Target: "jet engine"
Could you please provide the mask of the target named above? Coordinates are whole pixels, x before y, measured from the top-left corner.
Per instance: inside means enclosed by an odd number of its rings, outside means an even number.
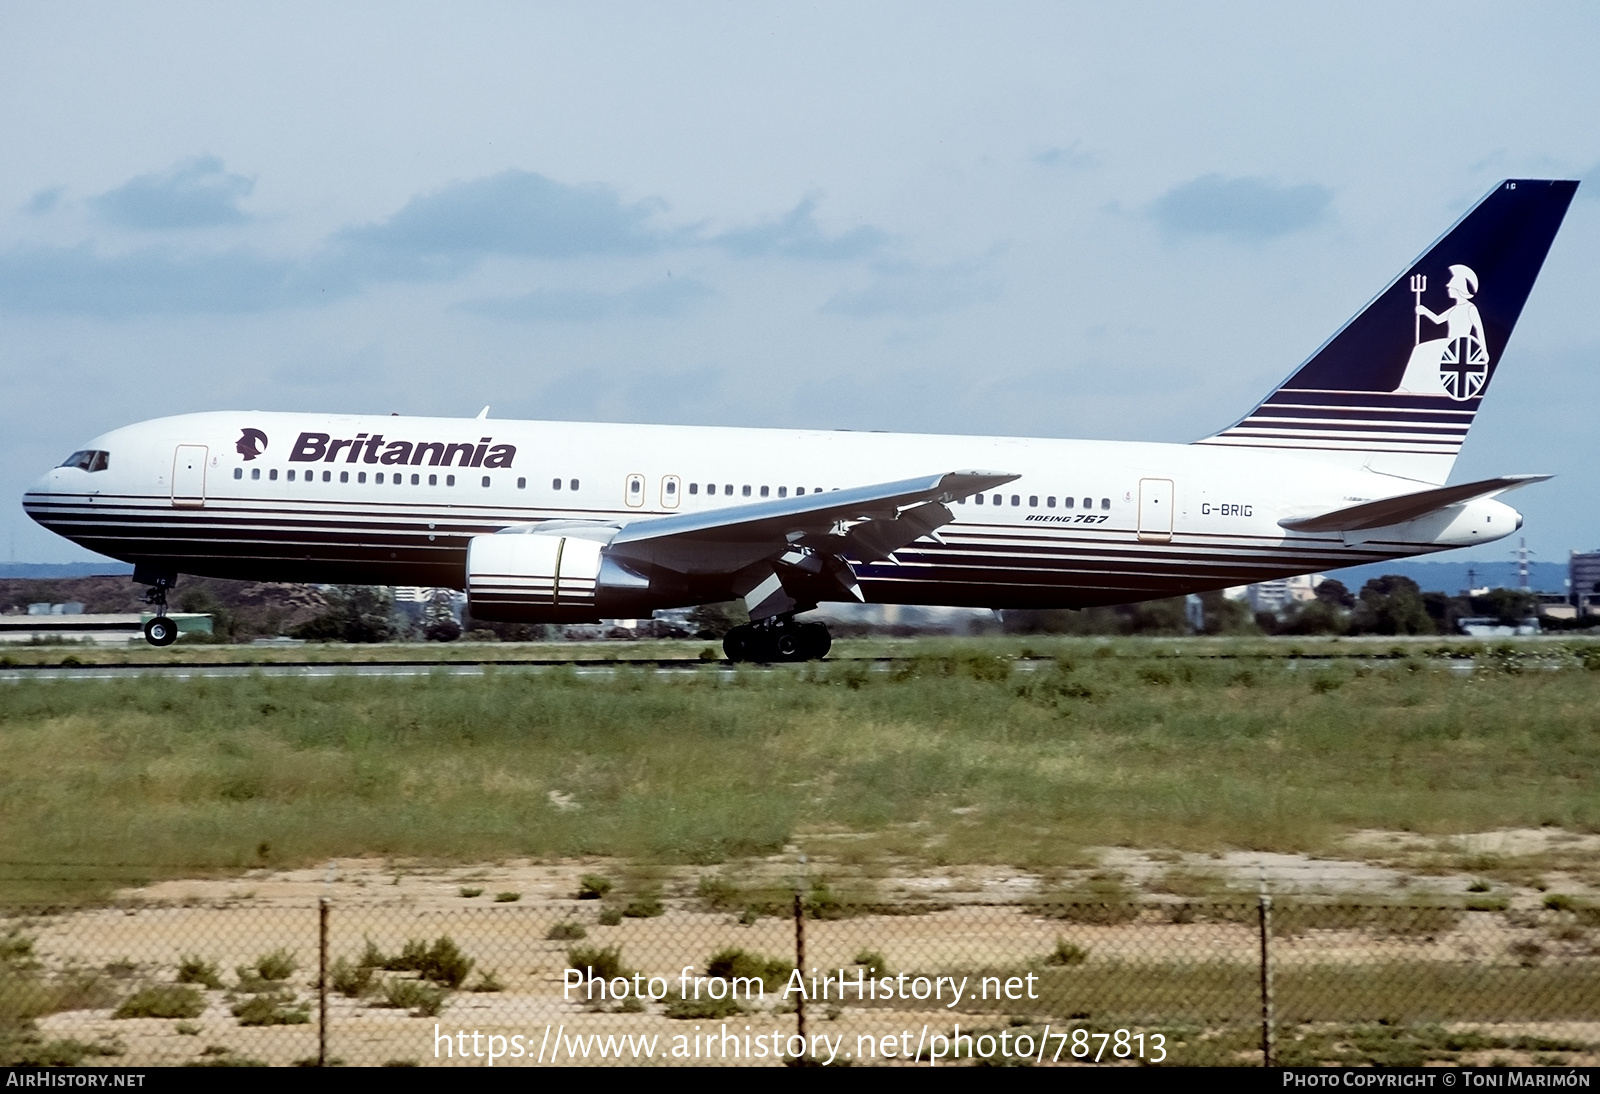
[[[534,623],[594,623],[603,618],[646,616],[660,603],[650,603],[650,580],[606,556],[605,546],[618,530],[613,526],[586,525],[580,522],[549,523],[473,537],[468,545],[467,589],[470,615],[481,620]]]

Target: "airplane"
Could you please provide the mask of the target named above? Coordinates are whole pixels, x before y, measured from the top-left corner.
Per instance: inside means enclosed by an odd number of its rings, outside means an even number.
[[[1508,179],[1498,185],[1236,424],[1189,444],[743,428],[489,420],[419,417],[247,412],[194,413],[146,421],[98,436],[36,482],[22,501],[34,521],[91,550],[131,563],[155,610],[144,636],[159,647],[177,637],[165,603],[180,573],[268,581],[433,586],[465,590],[473,619],[551,624],[646,617],[659,610],[742,599],[751,621],[730,631],[723,646],[730,661],[796,661],[825,657],[832,640],[825,625],[798,618],[825,602],[968,606],[995,609],[1079,608],[1167,597],[1492,542],[1521,528],[1522,516],[1497,496],[1552,476],[1516,473],[1464,484],[1444,485],[1577,186],[1576,181]]]

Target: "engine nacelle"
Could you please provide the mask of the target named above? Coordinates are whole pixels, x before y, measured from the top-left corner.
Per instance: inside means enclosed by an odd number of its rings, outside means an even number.
[[[629,617],[649,614],[649,580],[606,557],[605,546],[616,529],[600,527],[567,527],[517,529],[473,537],[468,546],[467,587],[470,614],[475,618],[492,621],[539,623],[570,623],[597,622],[604,617]]]

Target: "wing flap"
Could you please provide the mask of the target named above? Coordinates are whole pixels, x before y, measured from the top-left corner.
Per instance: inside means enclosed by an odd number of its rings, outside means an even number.
[[[1436,488],[1360,504],[1308,517],[1284,518],[1277,523],[1289,531],[1306,532],[1356,531],[1405,523],[1458,504],[1490,496],[1533,483],[1551,479],[1553,475],[1525,474],[1503,476],[1466,484]]]
[[[776,557],[792,544],[826,539],[864,558],[880,558],[954,519],[944,504],[1014,481],[1019,475],[984,471],[956,472],[704,511],[630,521],[610,541],[609,554],[642,564],[664,566],[686,573],[732,572],[759,561]]]

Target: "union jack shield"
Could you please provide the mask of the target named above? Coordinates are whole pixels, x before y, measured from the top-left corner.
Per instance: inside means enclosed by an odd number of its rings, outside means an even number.
[[[1460,401],[1469,399],[1480,394],[1486,383],[1490,358],[1482,342],[1469,335],[1450,340],[1446,345],[1440,360],[1440,380],[1447,393],[1454,399]]]

